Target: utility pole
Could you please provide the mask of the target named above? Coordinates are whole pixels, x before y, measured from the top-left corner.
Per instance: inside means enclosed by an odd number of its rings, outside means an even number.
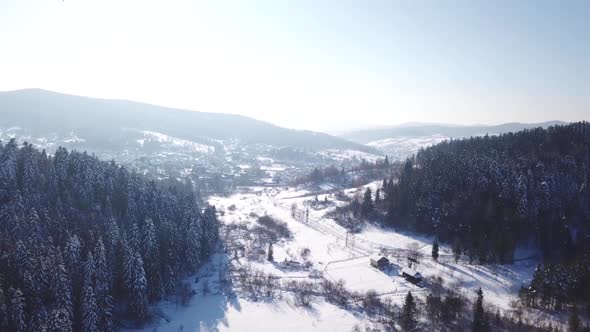
[[[349,246],[348,245],[348,241],[349,231],[347,228],[345,242],[345,247]]]

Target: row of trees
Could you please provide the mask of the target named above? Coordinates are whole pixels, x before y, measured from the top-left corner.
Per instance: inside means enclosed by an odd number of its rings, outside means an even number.
[[[533,276],[533,279],[528,287],[522,287],[519,293],[519,297],[522,303],[526,306],[551,310],[560,310],[570,305],[587,304],[590,297],[590,255],[587,254],[582,257],[574,264],[548,264],[538,266]],[[590,314],[590,304],[588,307],[588,314]]]
[[[420,151],[415,157],[407,161],[398,182],[389,185],[385,192],[388,211],[388,222],[393,225],[434,234],[446,242],[458,241],[462,251],[470,257],[481,262],[492,261],[510,262],[517,244],[534,239],[546,259],[555,261],[572,260],[583,251],[590,226],[590,191],[587,184],[590,173],[590,124],[584,122],[569,125],[535,129],[498,136],[488,136],[448,141]]]
[[[330,182],[343,185],[349,185],[351,181],[356,182],[359,186],[374,179],[379,179],[385,174],[389,173],[394,164],[390,162],[388,156],[383,159],[378,159],[374,162],[370,162],[364,159],[358,164],[349,167],[345,169],[344,167],[338,168],[333,165],[321,168],[315,168],[308,174],[298,177],[292,183],[297,184],[311,183],[318,184],[324,182]]]
[[[588,180],[590,173],[590,124],[583,122],[564,126],[556,126],[545,129],[540,128],[496,136],[488,136],[448,141],[420,151],[415,157],[407,161],[398,182],[388,186],[385,191],[388,210],[388,222],[393,225],[434,234],[447,243],[458,241],[462,251],[470,257],[481,262],[492,261],[510,262],[517,244],[534,239],[546,259],[558,261],[574,259],[583,250],[590,227],[590,191],[588,187]]]
[[[59,148],[52,157],[26,143],[20,148],[13,139],[5,145],[0,144],[0,268],[0,330],[21,331],[112,331],[121,319],[143,323],[149,316],[148,305],[176,287],[181,277],[196,270],[212,253],[218,240],[218,225],[214,207],[201,207],[195,194],[160,188],[155,181],[149,182],[113,162],[102,162],[93,156]]]
[[[496,136],[487,136],[448,141],[419,151],[415,157],[408,159],[397,182],[385,181],[383,189],[383,205],[388,225],[432,234],[440,240],[451,244],[456,256],[464,255],[474,262],[512,262],[516,246],[533,244],[538,247],[546,264],[538,269],[532,284],[521,292],[524,303],[534,306],[556,309],[566,304],[585,303],[590,296],[590,273],[588,267],[590,252],[590,190],[588,181],[590,177],[590,124],[585,121],[568,125],[533,129]]]

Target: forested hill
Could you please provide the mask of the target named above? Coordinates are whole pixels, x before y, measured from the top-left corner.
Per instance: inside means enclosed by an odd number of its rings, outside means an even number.
[[[429,124],[414,123],[405,125],[380,128],[358,130],[345,133],[339,136],[353,141],[365,144],[374,141],[392,138],[411,138],[437,136],[459,138],[465,138],[475,136],[482,136],[486,134],[495,135],[511,132],[540,127],[546,128],[553,125],[565,124],[564,122],[556,121],[551,121],[540,123],[507,123],[496,125],[469,125],[463,126],[459,125]]]
[[[84,139],[89,147],[100,147],[119,148],[128,140],[129,130],[144,131],[152,131],[187,140],[208,144],[217,140],[237,139],[245,143],[261,143],[278,146],[287,146],[305,148],[334,148],[351,149],[373,153],[378,153],[375,149],[340,138],[321,133],[288,129],[240,115],[201,112],[176,109],[129,101],[91,98],[64,94],[38,89],[23,90],[0,92],[0,126],[9,127],[21,127],[24,135],[37,136],[61,134],[72,132],[80,138]]]
[[[176,285],[182,276],[194,271],[207,259],[217,243],[218,228],[214,207],[198,206],[195,195],[169,190],[162,190],[153,182],[149,182],[112,162],[102,162],[86,154],[58,149],[54,156],[49,156],[27,144],[20,147],[13,141],[0,145],[0,331],[113,331],[118,320],[124,317],[140,323],[148,317],[147,304],[157,300]]]
[[[477,262],[511,261],[516,245],[532,242],[537,245],[547,262],[573,261],[589,248],[590,220],[590,123],[583,122],[568,125],[524,130],[519,132],[500,135],[448,141],[420,151],[414,158],[407,161],[399,181],[387,188],[388,222],[392,225],[434,234],[442,241],[452,243],[455,252],[464,254]]]

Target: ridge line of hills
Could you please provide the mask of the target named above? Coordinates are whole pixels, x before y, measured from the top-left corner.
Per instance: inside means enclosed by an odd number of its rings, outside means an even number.
[[[201,143],[210,144],[217,140],[237,139],[247,143],[254,143],[305,148],[331,148],[352,149],[375,154],[379,153],[377,149],[327,134],[303,130],[288,129],[241,115],[192,111],[118,99],[102,99],[65,94],[39,89],[26,89],[0,92],[0,126],[21,126],[26,133],[32,132],[36,135],[71,132],[82,133],[91,140],[101,143],[112,142],[114,137],[121,136],[121,129],[133,129],[153,131]]]

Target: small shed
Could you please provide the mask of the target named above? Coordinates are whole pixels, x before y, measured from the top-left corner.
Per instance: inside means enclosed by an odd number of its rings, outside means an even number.
[[[380,255],[374,255],[370,257],[370,265],[375,268],[382,269],[386,267],[390,264],[389,259],[384,256]]]
[[[293,270],[299,270],[304,268],[303,264],[297,261],[291,260],[287,260],[286,257],[284,261],[280,263],[280,267],[284,269]]]
[[[423,278],[421,274],[415,270],[411,268],[406,267],[405,266],[399,274],[407,280],[415,284],[416,284],[423,280]]]

